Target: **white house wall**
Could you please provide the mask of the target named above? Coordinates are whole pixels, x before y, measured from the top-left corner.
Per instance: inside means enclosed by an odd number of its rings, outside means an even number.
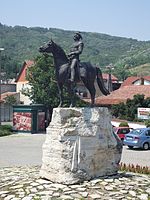
[[[21,91],[23,90],[21,89],[26,89],[26,88],[30,89],[32,87],[26,82],[18,82],[17,85],[17,92],[20,92],[20,101],[24,103],[25,105],[29,105],[33,102],[28,98],[30,97],[28,97],[24,95],[23,95]]]

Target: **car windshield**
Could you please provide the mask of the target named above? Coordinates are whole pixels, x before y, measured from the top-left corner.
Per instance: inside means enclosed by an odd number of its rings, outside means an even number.
[[[144,131],[141,129],[135,129],[131,131],[130,134],[139,135]]]
[[[118,131],[117,130],[117,128],[115,127],[113,127],[114,132]]]

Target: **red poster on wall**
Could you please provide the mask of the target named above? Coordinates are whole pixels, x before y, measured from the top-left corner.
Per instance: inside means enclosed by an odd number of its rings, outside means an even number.
[[[14,112],[13,115],[13,122],[14,130],[29,131],[31,131],[32,125],[32,115],[31,113],[23,112]]]

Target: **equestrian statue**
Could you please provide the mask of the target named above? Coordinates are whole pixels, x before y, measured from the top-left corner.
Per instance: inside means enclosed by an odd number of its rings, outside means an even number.
[[[54,60],[56,75],[57,82],[59,93],[60,102],[59,106],[60,108],[63,104],[63,90],[64,84],[67,88],[70,96],[71,101],[70,103],[70,107],[75,106],[74,104],[75,94],[75,87],[76,83],[82,81],[83,83],[90,93],[91,99],[91,106],[94,106],[95,100],[95,96],[96,90],[94,84],[95,80],[97,80],[98,85],[101,91],[104,95],[108,95],[109,93],[104,84],[101,70],[97,67],[93,66],[90,62],[80,62],[79,57],[79,56],[82,52],[84,47],[84,43],[83,43],[81,34],[78,31],[74,36],[74,42],[72,46],[68,55],[66,55],[63,49],[52,40],[47,43],[46,45],[42,46],[39,48],[39,52],[44,53],[52,53]]]

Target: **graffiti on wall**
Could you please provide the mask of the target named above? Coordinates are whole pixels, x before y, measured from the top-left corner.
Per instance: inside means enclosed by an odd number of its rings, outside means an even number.
[[[32,125],[32,114],[27,112],[14,112],[13,115],[13,125],[15,130],[27,131],[31,131]]]

